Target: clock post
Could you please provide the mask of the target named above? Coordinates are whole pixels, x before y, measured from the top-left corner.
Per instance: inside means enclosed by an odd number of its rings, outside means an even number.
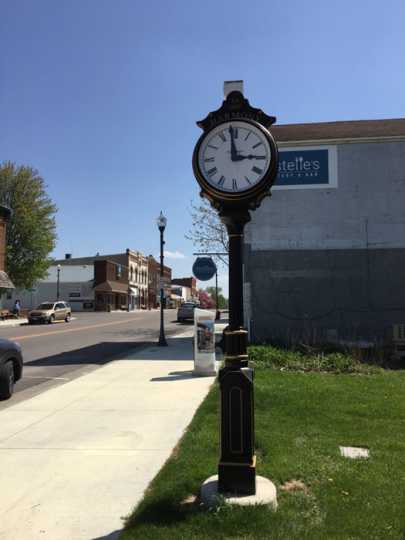
[[[225,363],[219,374],[220,396],[220,459],[218,468],[217,491],[222,494],[256,495],[256,465],[254,427],[254,401],[253,370],[248,364],[248,333],[244,326],[243,291],[243,242],[244,228],[251,218],[249,213],[258,207],[265,196],[270,195],[270,188],[276,176],[278,163],[277,147],[269,129],[275,118],[267,116],[262,110],[251,107],[240,88],[228,94],[220,109],[212,112],[203,120],[196,124],[205,131],[196,144],[193,156],[193,170],[201,189],[201,196],[207,198],[218,213],[227,230],[229,238],[229,325],[224,331],[224,343]]]

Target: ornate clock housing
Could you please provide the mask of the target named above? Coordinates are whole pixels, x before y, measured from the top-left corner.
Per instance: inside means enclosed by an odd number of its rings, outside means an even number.
[[[202,189],[201,194],[209,199],[214,206],[240,206],[242,203],[249,208],[257,207],[264,196],[268,194],[277,172],[278,158],[277,147],[271,134],[265,125],[271,125],[275,119],[266,115],[258,109],[252,108],[240,92],[232,92],[219,110],[212,113],[203,121],[197,124],[205,130],[197,143],[193,155],[193,165],[194,173]]]

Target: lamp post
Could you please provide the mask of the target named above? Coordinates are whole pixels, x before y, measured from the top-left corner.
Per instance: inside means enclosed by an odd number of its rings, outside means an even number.
[[[161,211],[157,221],[158,228],[160,232],[160,331],[158,345],[161,346],[167,346],[164,331],[164,313],[163,309],[164,295],[163,283],[164,263],[164,240],[163,236],[165,228],[167,223],[167,219]]]
[[[61,266],[59,263],[57,266],[57,300],[59,300],[60,296],[60,276]]]

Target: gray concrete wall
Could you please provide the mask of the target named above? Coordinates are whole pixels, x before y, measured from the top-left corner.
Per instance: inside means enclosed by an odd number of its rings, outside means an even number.
[[[247,253],[246,281],[250,290],[248,301],[252,338],[256,341],[276,340],[287,341],[357,341],[362,340],[379,342],[390,336],[393,323],[405,323],[405,249],[371,250],[289,250],[259,251]]]
[[[338,188],[278,190],[252,215],[252,222],[246,227],[245,290],[249,290],[245,315],[252,320],[252,337],[259,341],[270,339],[294,340],[306,338],[317,341],[350,340],[379,340],[390,333],[393,323],[405,323],[405,141],[393,142],[337,145]]]
[[[405,247],[405,141],[396,142],[360,144],[346,144],[337,146],[338,164],[338,188],[329,188],[274,190],[271,198],[265,199],[259,209],[252,213],[252,221],[246,228],[246,243],[250,245],[252,251],[276,249],[346,249],[372,247],[376,248]]]

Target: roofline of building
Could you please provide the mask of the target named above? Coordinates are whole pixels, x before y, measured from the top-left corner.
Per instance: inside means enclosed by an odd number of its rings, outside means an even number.
[[[112,259],[115,257],[125,257],[129,254],[140,256],[145,260],[146,265],[148,257],[147,257],[140,252],[134,251],[128,249],[124,252],[112,254],[89,256],[77,257],[73,257],[60,259],[56,259],[52,261],[52,266],[57,264],[69,266],[78,265],[92,264],[98,260],[108,260],[111,262],[117,262]]]
[[[350,144],[392,142],[405,141],[405,135],[395,137],[391,136],[383,137],[374,137],[330,138],[325,137],[321,139],[298,139],[294,140],[282,141],[276,140],[278,148],[297,146],[304,146],[313,145],[311,146],[330,144]]]
[[[328,142],[329,143],[339,142],[350,143],[371,142],[392,141],[405,140],[405,118],[399,118],[395,119],[367,120],[358,120],[316,123],[290,124],[273,125],[271,129],[277,143],[280,147],[288,145],[317,144]]]

